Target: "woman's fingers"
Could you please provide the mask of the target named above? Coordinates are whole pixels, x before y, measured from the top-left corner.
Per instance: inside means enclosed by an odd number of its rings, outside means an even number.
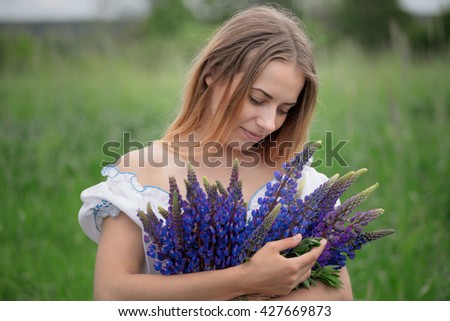
[[[295,264],[296,268],[294,268],[298,271],[297,276],[296,285],[302,282],[308,278],[311,274],[311,270],[317,260],[324,249],[326,245],[327,241],[323,239],[319,242],[321,243],[319,247],[314,247],[308,252],[298,257],[288,259],[290,263]]]
[[[297,234],[292,237],[270,242],[266,244],[269,247],[274,250],[278,252],[281,252],[285,250],[293,248],[299,244],[302,239],[302,238],[301,234]]]

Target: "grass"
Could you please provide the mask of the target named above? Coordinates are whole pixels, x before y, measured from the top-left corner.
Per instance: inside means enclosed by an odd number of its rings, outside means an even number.
[[[313,135],[323,136],[322,131],[333,129],[336,139],[349,140],[340,153],[350,165],[348,169],[333,166],[321,168],[329,174],[366,167],[370,170],[359,180],[353,192],[378,181],[381,187],[367,200],[366,208],[384,207],[385,211],[383,217],[373,223],[373,227],[390,227],[396,229],[396,234],[386,239],[375,242],[360,252],[355,261],[349,263],[356,298],[372,300],[449,300],[448,286],[450,281],[449,260],[449,248],[447,234],[449,226],[449,202],[447,178],[449,173],[448,110],[450,99],[449,75],[445,72],[448,61],[438,57],[429,60],[405,61],[402,57],[391,53],[372,57],[342,49],[336,58],[325,54],[320,61],[323,88],[320,106]]]
[[[2,211],[0,222],[0,299],[6,300],[92,300],[92,283],[96,245],[85,236],[78,225],[77,213],[81,205],[79,195],[83,189],[101,181],[100,164],[103,159],[101,148],[104,143],[111,140],[121,141],[123,132],[130,132],[133,140],[147,142],[157,138],[175,113],[187,66],[201,38],[201,34],[191,30],[174,42],[144,41],[138,44],[108,41],[100,42],[97,49],[62,50],[56,46],[45,46],[33,38],[31,48],[17,59],[11,56],[4,57],[0,77],[0,175]],[[321,165],[318,169],[329,175],[365,167],[370,170],[350,189],[348,196],[378,181],[381,185],[362,207],[366,208],[383,207],[386,213],[372,224],[373,228],[386,227],[396,229],[396,234],[366,246],[349,265],[356,300],[448,300],[450,279],[448,230],[450,205],[446,178],[449,174],[449,130],[448,126],[450,98],[448,59],[438,56],[426,59],[408,60],[394,53],[384,53],[368,56],[349,45],[336,48],[318,50],[318,66],[321,82],[319,108],[311,130],[311,140],[325,139],[325,132],[332,131],[335,145],[339,140],[349,140],[339,153],[349,165],[343,168],[335,162]],[[317,158],[327,159],[324,151],[319,151]]]

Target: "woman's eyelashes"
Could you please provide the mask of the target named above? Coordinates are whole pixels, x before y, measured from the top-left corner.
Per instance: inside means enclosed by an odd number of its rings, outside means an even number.
[[[251,96],[249,96],[249,100],[253,105],[257,106],[261,106],[265,104],[265,100],[261,100],[255,97]],[[277,108],[277,112],[278,114],[283,116],[288,115],[289,111],[289,109],[285,110],[281,109],[282,108]]]
[[[280,114],[284,115],[288,115],[291,110],[295,108],[296,105],[292,105],[290,106],[283,106],[286,107],[282,109],[281,107],[279,108],[278,109]]]
[[[264,104],[264,100],[261,100],[252,96],[249,96],[249,99],[251,103],[257,106],[260,106]]]

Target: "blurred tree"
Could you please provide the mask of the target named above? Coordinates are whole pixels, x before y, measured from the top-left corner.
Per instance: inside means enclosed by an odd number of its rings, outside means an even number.
[[[25,70],[32,66],[36,52],[36,42],[30,34],[24,33],[8,33],[7,30],[0,32],[0,69],[9,68],[16,71],[21,70]]]
[[[237,1],[233,0],[183,0],[185,6],[190,10],[194,17],[201,20],[205,21],[216,22],[220,22],[226,19],[236,11],[245,7],[256,1],[246,0]]]
[[[335,17],[335,22],[338,32],[355,40],[363,46],[370,49],[382,47],[388,45],[391,40],[391,34],[392,26],[395,25],[397,30],[406,30],[411,20],[411,16],[399,8],[396,0],[360,1],[362,0],[341,0],[337,5]]]
[[[130,20],[139,19],[147,17],[149,9],[151,4],[151,0],[135,0],[131,1],[115,0],[93,0],[97,9],[99,16],[103,16],[101,17],[114,20]]]
[[[148,19],[147,18],[146,27],[147,31],[151,34],[166,34],[173,33],[183,28],[183,25],[188,22],[194,20],[193,16],[185,5],[183,0],[151,0],[151,12]]]
[[[146,34],[165,36],[172,34],[201,23],[220,23],[229,17],[237,11],[256,4],[278,4],[293,11],[299,15],[307,26],[314,39],[322,44],[331,44],[343,38],[348,38],[352,39],[363,47],[370,50],[390,47],[396,50],[400,50],[406,54],[412,49],[418,49],[422,51],[447,48],[449,41],[449,15],[424,19],[413,16],[401,9],[397,0],[384,0],[372,1],[350,0],[227,0],[148,0],[151,8],[149,16],[145,23]]]
[[[256,4],[265,4],[263,3],[277,4],[295,11],[295,1],[289,0],[279,0],[275,1],[259,0],[168,0],[149,0],[151,10],[145,26],[147,32],[151,34],[166,34],[173,33],[181,29],[187,24],[196,20],[205,22],[220,23],[228,18],[237,11]]]
[[[252,5],[263,4],[270,4],[275,5],[277,4],[289,9],[295,10],[295,3],[299,1],[287,0],[278,0],[274,1],[262,0],[184,0],[183,2],[196,18],[209,21],[218,22],[223,21],[228,18],[237,11],[248,7]]]
[[[409,29],[408,34],[411,47],[417,51],[423,53],[434,53],[437,51],[444,51],[450,49],[450,10],[441,15],[428,17],[424,17],[416,19]]]

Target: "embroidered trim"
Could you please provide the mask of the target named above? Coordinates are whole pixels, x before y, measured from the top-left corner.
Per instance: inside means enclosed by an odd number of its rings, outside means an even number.
[[[100,231],[100,227],[98,222],[98,218],[99,219],[105,216],[105,212],[109,209],[112,204],[112,203],[104,199],[102,199],[101,203],[97,204],[94,208],[91,208],[94,218],[95,225],[97,230]]]
[[[123,175],[129,175],[130,177],[130,182],[134,189],[139,192],[143,192],[149,188],[152,188],[157,189],[167,194],[169,194],[167,191],[157,186],[151,185],[147,185],[143,186],[138,182],[137,178],[137,174],[132,172],[128,172],[120,171],[116,166],[112,165],[111,165],[102,168],[101,173],[103,176],[111,178],[115,178],[116,176]]]

